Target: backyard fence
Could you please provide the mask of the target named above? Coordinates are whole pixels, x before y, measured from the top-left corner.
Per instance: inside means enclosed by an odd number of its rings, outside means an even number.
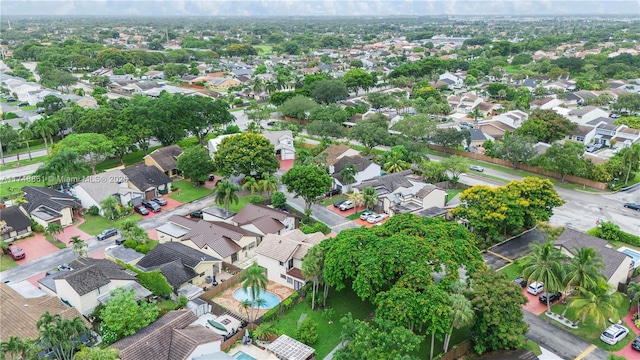
[[[221,344],[220,349],[221,351],[225,351],[232,347],[237,341],[241,341],[243,336],[244,336],[244,329],[240,329],[237,333],[225,341]]]
[[[232,287],[236,286],[239,282],[243,272],[240,271],[228,279],[224,281],[225,282],[220,281],[217,286],[215,286],[209,290],[206,291],[198,297],[207,301],[218,295],[223,292]]]
[[[458,359],[468,352],[470,350],[472,345],[471,341],[466,341],[457,345],[456,345],[447,352],[440,357],[439,360],[454,360]]]

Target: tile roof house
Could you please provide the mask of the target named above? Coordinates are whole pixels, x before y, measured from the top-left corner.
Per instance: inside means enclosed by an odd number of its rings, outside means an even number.
[[[265,138],[267,138],[274,147],[276,156],[281,160],[294,160],[296,151],[293,145],[294,138],[291,130],[284,130],[282,131],[263,131],[262,134]]]
[[[80,201],[85,210],[95,206],[99,208],[102,215],[103,213],[101,203],[110,196],[116,196],[120,201],[122,205],[127,205],[129,202],[134,203],[139,203],[142,199],[144,193],[133,190],[128,187],[128,177],[120,170],[113,170],[86,177],[80,182],[74,185],[72,192]]]
[[[119,359],[124,360],[186,360],[206,354],[218,352],[223,341],[223,337],[199,324],[192,324],[197,320],[197,316],[191,311],[172,310],[135,334],[124,338],[111,345],[111,348],[119,350]]]
[[[325,235],[320,232],[309,234],[305,234],[297,228],[281,235],[275,234],[267,234],[256,250],[258,264],[267,270],[267,275],[269,280],[296,290],[300,289],[306,282],[301,270],[302,266],[302,259],[310,248],[318,244],[325,239]]]
[[[26,298],[20,294],[10,286],[4,282],[0,282],[0,299],[2,299],[2,305],[0,309],[0,341],[4,342],[9,341],[10,337],[14,336],[24,339],[30,338],[35,339],[38,337],[39,333],[36,323],[46,311],[53,315],[59,314],[62,319],[71,320],[79,316],[87,326],[90,326],[87,320],[79,313],[77,309],[64,304],[60,299],[54,296],[44,296],[32,298]]]
[[[128,177],[128,186],[135,191],[145,193],[144,198],[149,199],[158,196],[162,194],[166,194],[170,192],[172,179],[163,172],[154,166],[144,165],[142,164],[122,169],[121,171]]]
[[[12,206],[0,209],[0,235],[1,241],[12,241],[29,235],[32,231],[31,227],[32,223],[25,210],[20,206]]]
[[[221,272],[222,265],[222,261],[200,251],[187,246],[179,242],[169,242],[160,244],[150,251],[138,262],[136,266],[145,271],[160,270],[172,287],[177,289],[187,284],[200,285],[205,284],[207,278],[212,279],[215,274]]]
[[[333,164],[329,166],[329,173],[334,180],[336,185],[341,186],[343,190],[347,192],[350,191],[349,187],[353,185],[357,185],[366,180],[379,176],[381,173],[381,169],[380,165],[372,161],[371,157],[366,157],[359,155],[347,156],[342,157]],[[346,184],[341,173],[347,166],[352,165],[356,168],[355,182],[351,184]]]
[[[555,243],[555,247],[560,249],[562,253],[572,258],[580,248],[589,247],[596,249],[601,256],[605,264],[604,269],[600,271],[614,289],[618,289],[619,284],[625,284],[628,280],[633,271],[633,262],[631,257],[621,252],[614,250],[612,245],[605,240],[586,234],[570,228],[566,228]]]
[[[231,219],[233,224],[247,230],[261,235],[265,235],[271,233],[279,233],[283,230],[292,230],[298,227],[298,218],[294,215],[266,206],[248,203]]]
[[[377,206],[384,212],[391,216],[395,214],[418,212],[433,207],[438,207],[443,208],[446,203],[446,191],[443,190],[431,184],[424,183],[418,176],[414,175],[412,170],[405,170],[405,171],[383,175],[373,179],[365,181],[355,187],[360,191],[366,187],[370,186],[375,188],[379,197]]]
[[[41,225],[46,228],[52,222],[64,227],[72,225],[73,221],[73,215],[76,210],[82,206],[78,199],[69,194],[52,189],[43,187],[26,186],[22,188],[27,204],[25,204],[25,209],[30,215],[32,219]]]
[[[353,149],[348,146],[343,144],[338,145],[331,145],[326,148],[323,152],[324,155],[326,152],[326,162],[327,166],[333,165],[344,156],[353,156],[361,154],[358,150]]]
[[[129,287],[135,289],[138,299],[151,295],[150,291],[140,286],[136,281],[135,273],[126,270],[115,263],[105,259],[82,258],[69,263],[71,270],[62,270],[38,280],[43,291],[49,295],[56,296],[76,309],[85,316],[89,315],[101,303],[106,303],[112,291],[120,287]]]
[[[144,157],[144,164],[150,166],[154,166],[171,178],[178,176],[180,173],[176,166],[178,157],[184,152],[178,145],[172,145],[157,149]]]

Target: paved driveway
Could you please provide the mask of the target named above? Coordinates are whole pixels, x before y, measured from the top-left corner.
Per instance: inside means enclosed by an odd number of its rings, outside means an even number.
[[[640,334],[640,330],[634,325],[633,321],[633,317],[637,311],[637,307],[635,303],[631,307],[629,314],[623,318],[624,324],[630,331],[629,336],[635,338]],[[640,358],[640,352],[639,352],[631,347],[631,342],[621,350],[615,353],[617,355],[623,356],[629,359],[636,359]]]
[[[72,225],[65,228],[64,229],[63,233],[56,235],[58,239],[68,245],[70,241],[73,236],[77,236],[83,240],[88,240],[92,238],[92,236],[79,229],[78,226],[85,222],[85,218],[75,218],[76,222]]]
[[[165,195],[164,195],[160,197],[164,199],[168,202],[165,206],[161,206],[161,211],[157,212],[153,212],[148,209],[146,209],[150,211],[148,215],[141,215],[143,219],[145,219],[153,217],[158,215],[164,212],[174,209],[184,204]]]
[[[21,248],[25,251],[26,255],[24,259],[18,260],[16,262],[21,265],[31,262],[37,259],[50,254],[57,252],[59,249],[48,241],[46,239],[43,235],[38,233],[34,233],[34,236],[14,242],[17,246]]]
[[[547,306],[546,303],[541,303],[539,299],[540,294],[534,296],[528,293],[524,287],[523,289],[523,293],[529,302],[523,306],[523,309],[538,316],[547,310]],[[552,303],[552,305],[556,303]]]

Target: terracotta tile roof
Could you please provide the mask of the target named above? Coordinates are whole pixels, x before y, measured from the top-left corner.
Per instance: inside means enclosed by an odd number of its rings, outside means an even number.
[[[222,222],[210,222],[201,220],[182,238],[185,240],[190,240],[200,248],[208,246],[223,258],[225,258],[239,251],[242,248],[236,243],[245,236],[251,236],[258,237],[260,235],[237,226]]]
[[[285,262],[292,258],[301,260],[310,248],[320,243],[325,237],[323,233],[304,234],[298,228],[282,235],[272,234],[267,234],[256,249],[256,253],[261,255],[281,262]]]
[[[245,225],[251,223],[253,223],[257,220],[265,217],[269,217],[279,221],[283,221],[290,216],[289,214],[272,208],[249,203],[242,208],[231,220],[239,225]]]
[[[59,298],[50,296],[34,298],[25,298],[5,283],[0,282],[0,299],[2,299],[2,305],[0,308],[0,341],[8,341],[11,336],[16,336],[23,339],[28,338],[34,339],[38,337],[38,332],[36,324],[40,317],[47,311],[51,314],[60,314],[62,318],[70,320],[79,317],[85,322],[85,325],[90,326],[88,322],[75,308],[65,305]]]

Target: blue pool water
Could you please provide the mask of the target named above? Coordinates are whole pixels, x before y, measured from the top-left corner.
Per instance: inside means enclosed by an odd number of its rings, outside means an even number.
[[[625,249],[621,252],[629,256],[633,259],[634,265],[634,267],[636,267],[640,266],[640,253],[630,249]]]
[[[281,301],[279,297],[269,292],[262,290],[261,289],[258,298],[264,300],[264,304],[261,306],[257,306],[254,308],[263,309],[270,309],[278,305]],[[242,288],[238,288],[233,294],[234,298],[240,301],[251,300],[251,288],[247,288],[247,292]]]
[[[255,358],[241,351],[239,351],[233,355],[234,358],[240,360],[256,360]]]

